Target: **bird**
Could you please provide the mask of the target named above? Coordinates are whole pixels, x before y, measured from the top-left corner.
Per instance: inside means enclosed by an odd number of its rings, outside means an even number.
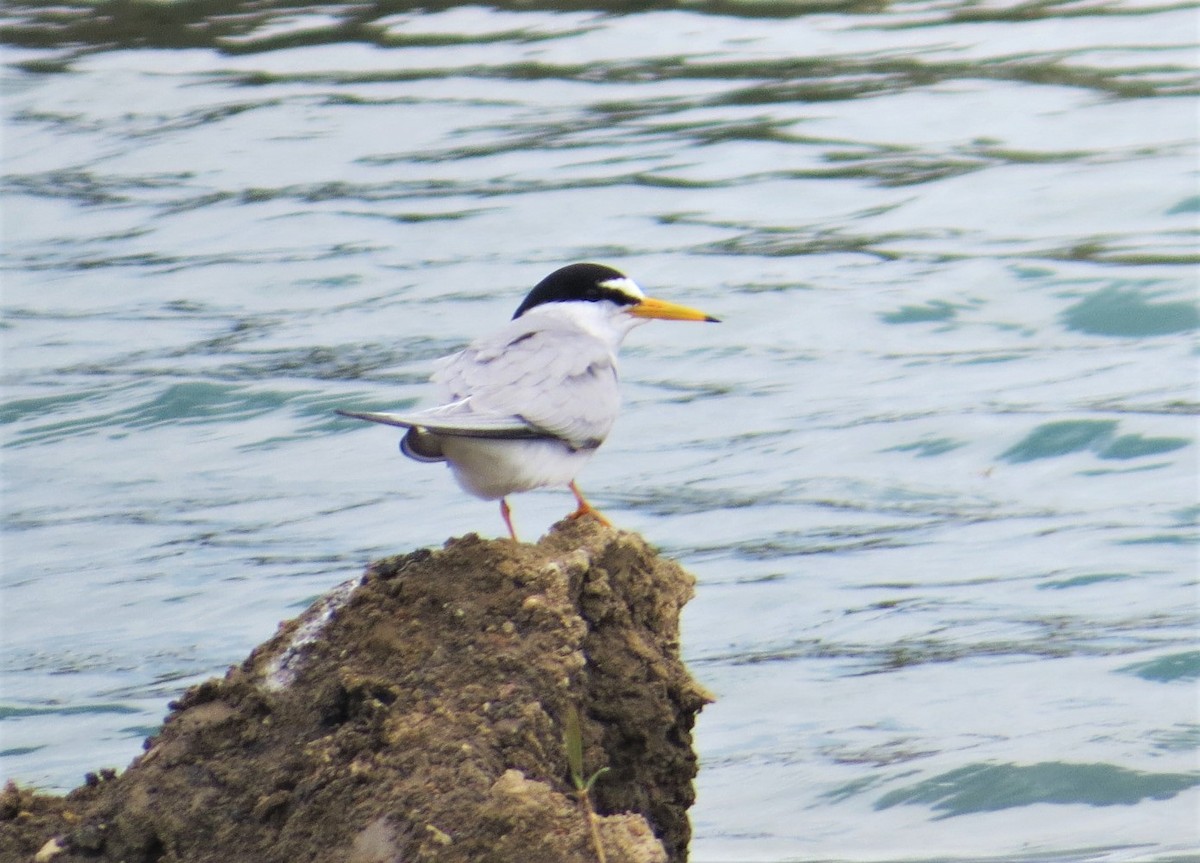
[[[607,265],[584,262],[567,265],[549,274],[530,291],[505,327],[474,341],[462,351],[436,361],[431,381],[440,388],[444,401],[436,407],[408,413],[337,410],[343,416],[408,429],[400,444],[401,453],[419,462],[446,462],[462,490],[485,500],[499,500],[501,514],[511,539],[518,541],[508,496],[538,488],[567,486],[578,504],[570,519],[590,515],[608,527],[612,524],[586,500],[574,479],[610,433],[620,409],[617,352],[630,330],[653,319],[714,322],[719,320],[696,309],[646,296],[635,280]]]

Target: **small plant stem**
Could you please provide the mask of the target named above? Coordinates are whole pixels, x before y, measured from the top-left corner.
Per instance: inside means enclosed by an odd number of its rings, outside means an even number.
[[[599,831],[599,819],[592,806],[587,789],[583,788],[578,791],[578,796],[584,809],[589,825],[592,840],[596,855],[599,863],[607,863],[607,858],[604,850]]]

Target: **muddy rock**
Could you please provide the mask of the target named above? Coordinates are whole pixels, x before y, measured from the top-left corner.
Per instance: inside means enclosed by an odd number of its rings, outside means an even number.
[[[558,525],[535,546],[469,536],[448,542],[444,548],[376,561],[363,576],[332,591],[226,675],[190,689],[172,708],[160,732],[124,773],[103,772],[63,798],[37,795],[11,785],[0,794],[0,861],[171,863],[346,861],[350,863],[480,862],[569,863],[598,860],[598,843],[611,863],[686,861],[696,760],[690,744],[694,718],[708,698],[679,659],[678,616],[693,590],[693,577],[655,554],[639,537],[582,520]],[[565,733],[572,711],[578,718],[585,777],[606,767],[590,793],[591,817],[577,797]]]

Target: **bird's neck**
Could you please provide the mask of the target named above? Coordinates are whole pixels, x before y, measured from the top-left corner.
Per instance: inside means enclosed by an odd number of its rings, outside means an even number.
[[[532,310],[526,314],[540,313],[577,328],[606,343],[615,355],[627,335],[633,328],[647,321],[624,313],[615,307],[604,303],[584,302],[582,303],[563,303],[551,304]]]

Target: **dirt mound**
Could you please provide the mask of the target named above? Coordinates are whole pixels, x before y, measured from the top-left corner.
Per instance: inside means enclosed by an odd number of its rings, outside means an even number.
[[[64,798],[35,795],[10,785],[0,796],[0,860],[158,862],[398,863],[410,861],[560,863],[597,860],[599,841],[609,861],[685,861],[696,761],[690,745],[693,720],[707,698],[678,658],[678,612],[692,594],[693,578],[672,562],[659,558],[639,537],[583,521],[560,524],[535,546],[465,537],[443,547],[373,562],[363,577],[330,593],[224,676],[192,688],[175,704],[161,731],[123,774],[95,776]],[[596,834],[575,795],[565,733],[576,712],[586,775],[605,767],[592,792]]]

